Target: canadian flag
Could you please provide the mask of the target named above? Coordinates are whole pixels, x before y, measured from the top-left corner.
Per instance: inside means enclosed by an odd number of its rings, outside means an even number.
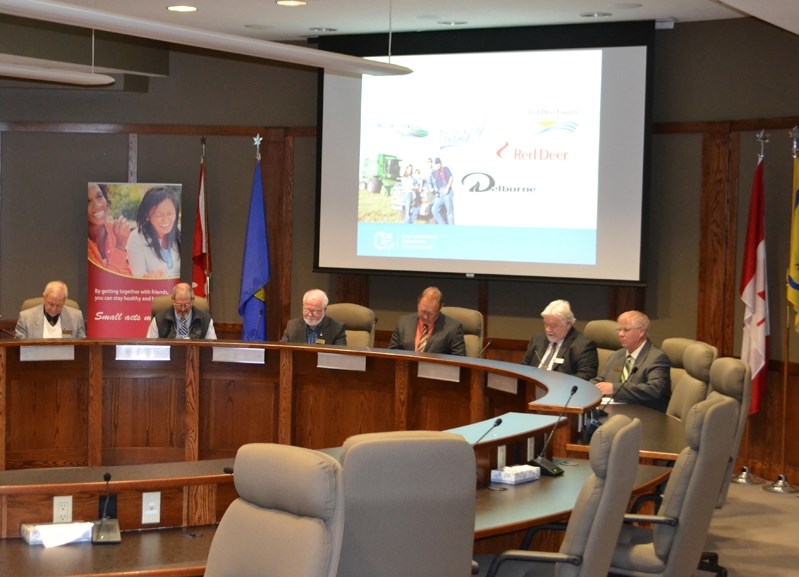
[[[205,155],[201,159],[197,205],[197,209],[194,230],[192,276],[192,284],[195,296],[210,298],[210,285],[211,265],[210,244],[208,228],[206,199],[205,176]]]
[[[760,407],[760,399],[765,389],[767,374],[769,324],[766,273],[766,248],[764,230],[764,194],[763,161],[761,156],[756,167],[750,202],[749,215],[744,252],[740,290],[740,297],[745,305],[741,359],[750,365],[752,373],[752,395],[750,409],[750,414],[756,413]]]

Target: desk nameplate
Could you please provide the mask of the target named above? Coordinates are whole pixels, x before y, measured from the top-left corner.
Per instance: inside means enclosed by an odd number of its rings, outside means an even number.
[[[75,361],[75,347],[71,345],[65,346],[20,346],[20,361],[26,362],[45,361]]]

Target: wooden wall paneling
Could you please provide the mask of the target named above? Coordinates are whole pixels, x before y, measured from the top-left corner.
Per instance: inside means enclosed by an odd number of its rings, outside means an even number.
[[[280,349],[279,376],[278,415],[278,434],[277,443],[293,445],[293,419],[294,397],[294,368],[292,351],[288,349]]]
[[[200,402],[199,349],[198,345],[191,345],[186,348],[185,380],[183,418],[184,461],[196,461],[199,457],[199,406]]]
[[[189,346],[170,346],[171,361],[116,361],[114,346],[105,346],[104,350],[103,433],[103,464],[113,465],[183,461],[186,457],[185,437],[187,359]]]
[[[291,294],[292,210],[291,196],[293,169],[293,147],[287,141],[285,129],[270,128],[265,130],[264,139],[261,150],[263,187],[270,260],[270,279],[267,285],[266,296],[266,304],[267,340],[279,341],[281,328],[285,326],[290,314]]]
[[[369,307],[369,276],[364,274],[335,274],[335,293],[331,297],[332,302],[343,303],[345,302],[359,304],[363,306]]]
[[[6,469],[18,469],[32,467],[63,467],[87,465],[87,443],[88,347],[75,347],[75,361],[20,361],[20,348],[16,349],[6,355],[6,442],[4,446],[6,453]]]
[[[89,361],[87,407],[87,465],[93,467],[102,465],[103,433],[103,358],[102,345],[94,344],[89,347]]]
[[[411,401],[410,378],[411,363],[408,361],[400,361],[398,360],[395,365],[394,374],[394,426],[395,430],[409,430],[409,414]]]
[[[697,338],[718,347],[720,356],[729,356],[733,354],[733,333],[735,289],[735,249],[737,206],[737,180],[738,134],[730,133],[729,126],[720,122],[714,129],[703,134],[702,157],[702,185],[700,207],[700,263],[697,300],[697,310],[702,311],[697,320]]]
[[[411,377],[410,381],[413,398],[410,409],[408,428],[412,430],[443,430],[466,425],[472,422],[471,418],[470,379],[471,370],[461,367],[461,382],[451,382],[428,379],[416,376],[415,367],[411,369]]]
[[[191,485],[184,487],[183,492],[184,501],[182,526],[199,526],[217,523],[221,518],[217,518],[217,507],[216,502],[217,484],[204,484],[202,485]]]
[[[212,347],[202,347],[200,369],[200,459],[233,458],[241,445],[251,442],[278,442],[278,429],[279,350],[265,349],[265,365],[257,371],[251,365],[243,364],[212,362]]]

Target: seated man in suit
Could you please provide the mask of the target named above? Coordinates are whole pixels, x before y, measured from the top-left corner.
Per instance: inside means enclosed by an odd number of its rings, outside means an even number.
[[[158,313],[152,320],[148,328],[147,338],[161,338],[202,340],[200,339],[216,340],[217,337],[210,314],[194,306],[194,294],[191,285],[187,283],[179,283],[173,286],[172,295],[172,307]]]
[[[604,396],[613,396],[615,401],[640,404],[664,412],[667,407],[671,393],[670,376],[670,364],[668,356],[648,340],[649,318],[644,313],[637,311],[626,311],[617,318],[619,338],[623,348],[615,352],[608,360],[604,369],[604,373],[591,380]]]
[[[36,306],[20,312],[15,331],[15,339],[66,338],[86,338],[86,333],[84,319],[81,311],[70,307],[65,307],[65,303],[68,296],[68,287],[63,281],[51,281],[46,285],[43,294],[44,301],[42,306]]]
[[[304,294],[302,316],[289,320],[281,340],[283,342],[318,344],[347,345],[347,338],[345,326],[341,323],[325,315],[329,300],[325,292],[319,289],[311,289]]]
[[[442,353],[462,356],[466,355],[463,327],[460,321],[440,313],[443,302],[443,295],[437,287],[427,287],[419,296],[417,302],[417,312],[403,316],[398,321],[391,338],[389,348],[432,353]]]
[[[567,300],[554,300],[541,313],[544,323],[544,332],[531,336],[522,364],[528,365],[573,375],[585,380],[589,380],[597,376],[598,360],[596,344],[574,328],[575,317]]]

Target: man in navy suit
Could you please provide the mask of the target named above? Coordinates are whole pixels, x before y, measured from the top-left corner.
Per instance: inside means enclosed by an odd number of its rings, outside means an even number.
[[[541,313],[544,324],[544,332],[532,336],[522,363],[528,365],[573,375],[585,380],[590,380],[597,376],[598,360],[597,348],[595,343],[574,328],[575,317],[567,300],[554,300]]]
[[[324,315],[329,302],[329,300],[325,292],[319,289],[313,289],[306,292],[303,298],[303,304],[302,317],[295,318],[289,320],[281,340],[283,342],[318,344],[347,345],[346,330],[344,324]]]
[[[417,302],[417,312],[403,316],[398,321],[391,338],[389,349],[399,349],[431,353],[441,353],[454,355],[465,356],[466,352],[462,323],[454,318],[448,317],[440,312],[443,302],[443,295],[437,287],[427,287],[419,296]]]
[[[648,340],[649,318],[644,313],[637,311],[626,311],[617,318],[619,338],[623,348],[613,353],[606,363],[603,373],[591,380],[605,397],[614,395],[614,401],[640,404],[664,412],[667,408],[671,392],[670,375],[670,363],[667,355]]]
[[[86,338],[86,333],[84,320],[81,310],[64,306],[69,293],[67,286],[63,281],[52,281],[47,284],[43,293],[44,302],[42,306],[36,306],[20,312],[15,331],[15,339],[68,338]]]

